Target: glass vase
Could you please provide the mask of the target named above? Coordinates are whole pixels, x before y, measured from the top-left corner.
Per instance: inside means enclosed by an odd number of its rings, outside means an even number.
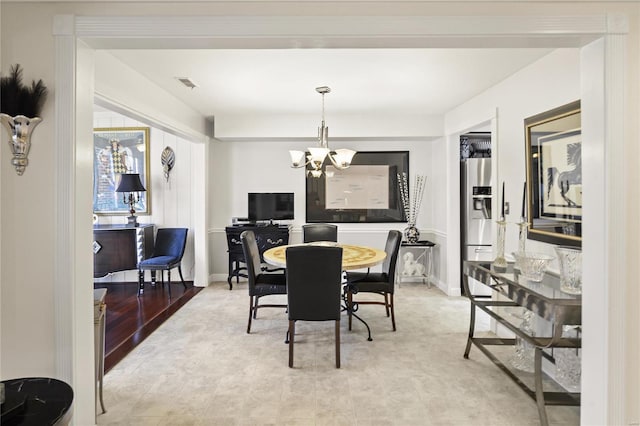
[[[581,294],[582,288],[582,253],[580,249],[569,247],[557,246],[555,249],[559,262],[560,268],[560,287],[562,291],[571,294]]]
[[[417,227],[413,224],[409,224],[405,229],[404,231],[404,235],[407,242],[412,243],[416,243],[418,242],[420,237],[420,233]]]

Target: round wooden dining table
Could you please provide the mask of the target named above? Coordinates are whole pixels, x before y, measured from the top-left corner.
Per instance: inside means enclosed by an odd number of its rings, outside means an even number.
[[[304,245],[329,246],[335,246],[343,248],[342,270],[351,270],[371,267],[382,263],[386,257],[386,251],[366,246],[361,246],[322,241],[309,243],[290,245],[286,245],[274,247],[264,252],[263,255],[265,262],[275,266],[286,268],[286,250],[288,247]]]

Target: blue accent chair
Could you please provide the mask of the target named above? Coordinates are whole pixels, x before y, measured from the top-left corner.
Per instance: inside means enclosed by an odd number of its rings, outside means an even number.
[[[185,251],[188,228],[160,228],[157,232],[152,256],[139,262],[138,266],[139,274],[139,290],[138,295],[144,294],[144,271],[151,270],[152,285],[155,286],[156,280],[156,271],[161,271],[161,281],[164,285],[164,271],[168,271],[168,289],[170,299],[171,297],[171,269],[177,268],[183,285],[186,288],[181,269],[181,261]]]

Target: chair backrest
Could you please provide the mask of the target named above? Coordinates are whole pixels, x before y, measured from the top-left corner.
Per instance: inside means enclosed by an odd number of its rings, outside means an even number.
[[[153,257],[162,256],[170,256],[180,260],[183,256],[185,250],[188,230],[187,228],[159,228],[156,234],[156,236],[153,253]]]
[[[390,230],[388,234],[387,240],[385,246],[386,257],[382,265],[382,272],[386,274],[392,283],[395,277],[395,272],[399,250],[401,243],[402,239],[402,235],[400,231],[394,230]]]
[[[316,224],[306,224],[302,226],[303,238],[303,242],[306,243],[320,241],[330,241],[337,242],[337,226],[332,224],[323,224],[320,223]]]
[[[240,236],[247,269],[247,276],[250,295],[255,287],[256,278],[261,272],[261,262],[259,249],[256,240],[255,234],[252,230],[247,230],[242,232]]]
[[[289,320],[305,320],[309,321],[340,320],[341,306],[342,253],[342,248],[338,247],[310,246],[293,246],[286,249],[286,266],[288,310]]]

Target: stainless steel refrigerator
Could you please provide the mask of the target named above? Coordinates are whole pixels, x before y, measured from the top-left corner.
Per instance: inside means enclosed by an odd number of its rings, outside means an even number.
[[[491,229],[493,216],[491,202],[491,189],[492,185],[491,168],[491,158],[468,158],[461,162],[461,248],[462,260],[484,260],[489,261],[493,260],[493,253]],[[486,286],[477,285],[471,280],[469,284],[470,290],[473,295],[489,295]]]

